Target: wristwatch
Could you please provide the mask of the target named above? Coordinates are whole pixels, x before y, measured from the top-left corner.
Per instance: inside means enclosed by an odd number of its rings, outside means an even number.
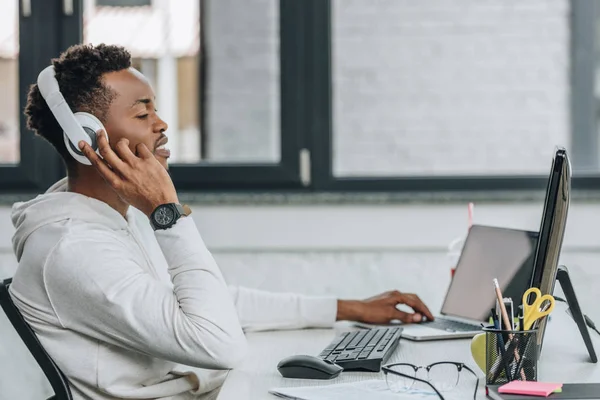
[[[191,213],[191,209],[187,205],[183,205],[176,203],[168,203],[160,205],[154,210],[150,216],[150,222],[154,230],[171,228],[182,216],[187,216]]]

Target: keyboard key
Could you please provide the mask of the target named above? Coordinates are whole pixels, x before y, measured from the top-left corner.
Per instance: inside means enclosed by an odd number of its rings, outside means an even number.
[[[357,347],[359,343],[365,335],[366,333],[366,331],[360,331],[353,339],[346,348],[355,348]]]
[[[457,332],[477,331],[482,328],[478,325],[470,324],[451,320],[440,318],[439,317],[434,321],[422,323],[428,327],[452,332],[459,331]]]
[[[376,333],[377,332],[373,329],[370,329],[367,334],[364,335],[362,340],[359,342],[357,346],[363,348],[361,347],[365,347],[374,336]]]
[[[355,335],[351,334],[345,337],[343,341],[342,341],[336,346],[336,350],[342,350],[346,348],[346,347],[350,342],[353,338],[353,336]]]

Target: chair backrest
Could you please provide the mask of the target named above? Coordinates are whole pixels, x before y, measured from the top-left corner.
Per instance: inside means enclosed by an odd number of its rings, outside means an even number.
[[[55,393],[54,400],[72,400],[72,397],[68,382],[65,376],[45,350],[34,332],[24,319],[20,312],[13,302],[8,290],[13,279],[7,279],[0,283],[0,304],[11,323],[39,365],[49,381]]]

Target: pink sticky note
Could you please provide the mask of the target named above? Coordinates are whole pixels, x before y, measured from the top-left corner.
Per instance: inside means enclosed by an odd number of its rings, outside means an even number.
[[[556,383],[549,383],[530,381],[513,381],[498,388],[498,393],[511,394],[518,394],[534,396],[547,397],[557,389],[562,387],[562,384]]]

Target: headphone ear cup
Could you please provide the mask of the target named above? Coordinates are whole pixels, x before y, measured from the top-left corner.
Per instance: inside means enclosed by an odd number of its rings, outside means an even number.
[[[98,118],[91,114],[83,112],[74,113],[75,118],[89,137],[91,145],[98,155],[100,155],[98,149],[96,137],[96,132],[100,130],[105,130],[103,125]],[[79,162],[86,165],[91,165],[91,163],[80,150],[77,143],[72,143],[66,133],[63,134],[65,144],[70,154]]]

